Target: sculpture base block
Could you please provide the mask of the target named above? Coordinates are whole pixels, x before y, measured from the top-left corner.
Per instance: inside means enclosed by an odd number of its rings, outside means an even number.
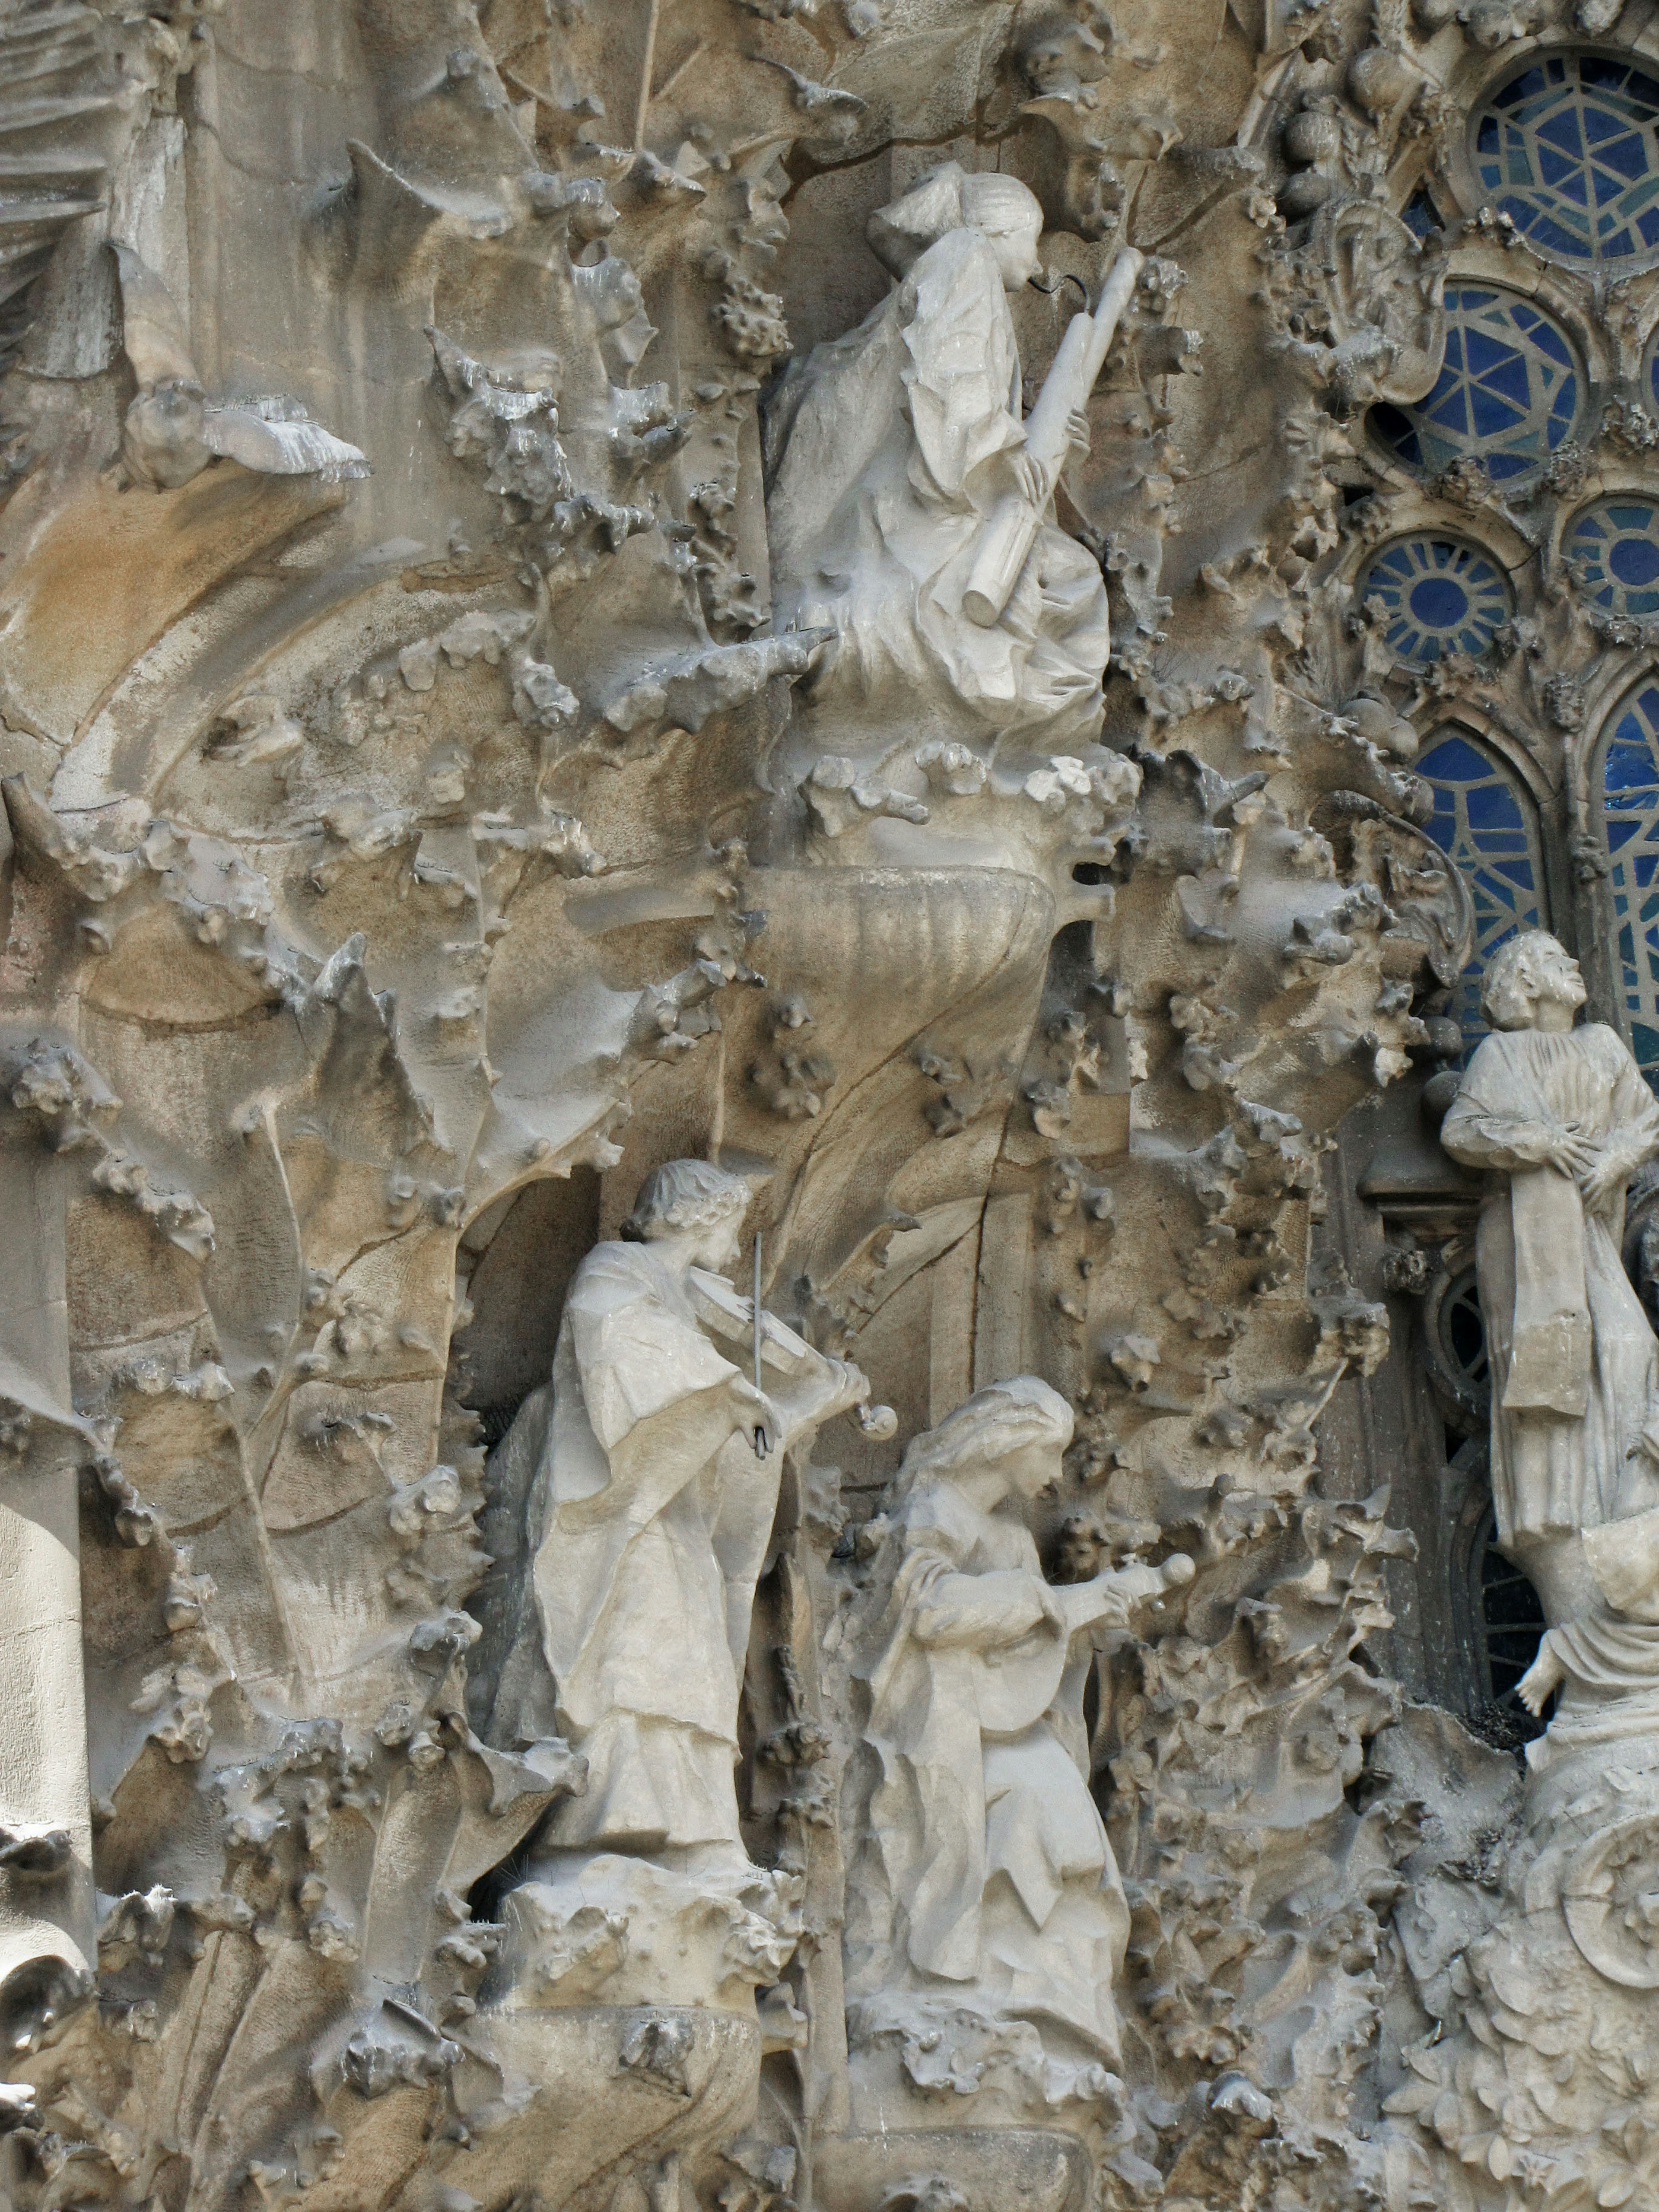
[[[813,2166],[814,2196],[825,2212],[872,2212],[872,2208],[910,2198],[918,2209],[965,2205],[967,2212],[1081,2212],[1091,2197],[1092,2161],[1085,2146],[1073,2136],[1036,2129],[977,2129],[946,2124],[933,2128],[848,2136],[823,2142],[817,2149]]]
[[[613,1852],[591,1856],[550,1855],[502,1901],[507,1930],[501,1966],[489,1995],[503,2009],[576,2005],[713,2004],[752,2014],[754,1989],[775,1984],[792,1956],[799,1930],[799,1878],[737,1863],[720,1867],[673,1868]]]
[[[752,2018],[708,2008],[591,2007],[481,2013],[467,2040],[500,2078],[464,2115],[469,2140],[440,2171],[443,2183],[484,2203],[502,2203],[520,2191],[550,2212],[574,2204],[607,2206],[617,2186],[635,2174],[649,2185],[675,2159],[690,2176],[722,2144],[740,2135],[753,2112],[762,2057],[760,2031]]]

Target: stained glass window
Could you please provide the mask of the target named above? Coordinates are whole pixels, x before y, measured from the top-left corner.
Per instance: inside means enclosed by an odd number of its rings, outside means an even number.
[[[1647,499],[1620,496],[1600,500],[1575,518],[1565,534],[1563,550],[1587,599],[1615,615],[1644,617],[1659,611],[1659,507]]]
[[[1425,239],[1434,232],[1444,230],[1444,222],[1425,185],[1419,185],[1408,199],[1401,210],[1401,220],[1419,240]]]
[[[1601,777],[1602,805],[1616,930],[1617,972],[1635,1055],[1649,1080],[1659,1088],[1659,888],[1655,879],[1659,863],[1659,689],[1650,683],[1638,692],[1615,721],[1606,747]]]
[[[1370,410],[1371,429],[1401,462],[1419,472],[1434,473],[1466,457],[1480,459],[1495,481],[1506,483],[1535,472],[1570,434],[1577,411],[1580,381],[1571,345],[1559,327],[1530,301],[1496,288],[1464,285],[1445,289],[1446,352],[1441,375],[1425,399],[1409,408],[1381,404]]]
[[[1475,917],[1475,941],[1472,960],[1456,985],[1451,1011],[1471,1048],[1486,1031],[1480,1004],[1480,981],[1498,947],[1520,931],[1547,926],[1543,907],[1543,872],[1535,814],[1529,798],[1510,771],[1462,734],[1447,734],[1419,759],[1416,771],[1431,783],[1435,805],[1427,832],[1454,862],[1471,893]]]
[[[1474,157],[1482,188],[1532,245],[1546,254],[1576,263],[1626,259],[1659,251],[1659,80],[1623,58],[1569,52],[1540,58],[1515,74],[1476,113]]]
[[[1487,1508],[1473,1546],[1480,1658],[1485,1680],[1478,1686],[1490,1702],[1477,1714],[1478,1733],[1500,1747],[1513,1748],[1543,1734],[1546,1722],[1532,1716],[1521,1703],[1516,1686],[1536,1656],[1547,1624],[1540,1599],[1530,1580],[1497,1547],[1494,1510]]]
[[[1512,610],[1504,574],[1486,554],[1449,539],[1412,537],[1386,548],[1374,558],[1358,587],[1361,604],[1379,599],[1386,611],[1384,636],[1390,648],[1401,659],[1424,665],[1456,651],[1480,656]]]

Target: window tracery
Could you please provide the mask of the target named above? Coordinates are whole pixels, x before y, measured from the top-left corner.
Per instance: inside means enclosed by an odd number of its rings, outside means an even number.
[[[1504,942],[1521,930],[1547,926],[1543,861],[1536,811],[1514,773],[1459,731],[1445,734],[1419,759],[1418,771],[1431,787],[1434,809],[1426,830],[1463,875],[1471,890],[1477,922],[1474,956],[1454,989],[1452,1012],[1470,1048],[1486,1032],[1480,1002],[1480,979],[1492,956]]]
[[[1659,1085],[1659,685],[1650,680],[1638,689],[1613,721],[1601,757],[1601,792],[1616,957],[1615,978],[1635,1056],[1650,1082]]]
[[[1511,597],[1503,574],[1488,555],[1450,538],[1425,536],[1407,538],[1382,550],[1366,569],[1358,594],[1363,603],[1379,600],[1385,611],[1383,634],[1388,646],[1401,659],[1423,666],[1455,651],[1478,656],[1488,648],[1498,629],[1512,611]]]
[[[1415,472],[1432,476],[1463,459],[1480,460],[1494,483],[1511,483],[1536,473],[1571,433],[1578,413],[1582,378],[1566,332],[1533,302],[1493,286],[1465,284],[1446,288],[1444,365],[1428,397],[1413,405],[1378,404],[1369,414],[1371,429],[1396,459]]]
[[[1571,263],[1626,260],[1659,251],[1659,80],[1629,58],[1567,52],[1535,58],[1511,76],[1476,111],[1473,137],[1475,172],[1496,208],[1538,252]]]
[[[1581,592],[1589,601],[1616,617],[1646,617],[1659,611],[1659,504],[1632,495],[1600,499],[1574,519],[1564,538],[1563,553]]]

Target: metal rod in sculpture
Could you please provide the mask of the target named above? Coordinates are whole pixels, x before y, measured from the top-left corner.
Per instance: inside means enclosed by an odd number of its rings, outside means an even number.
[[[1121,314],[1131,296],[1145,258],[1138,250],[1126,247],[1116,257],[1093,315],[1080,311],[1069,324],[1025,426],[1025,448],[1053,491],[1070,448],[1069,417],[1085,406],[1103,368]],[[1037,507],[1016,492],[1000,499],[984,525],[962,603],[964,612],[980,627],[992,628],[1000,618],[1031,551],[1048,501]]]
[[[753,1260],[752,1336],[752,1381],[757,1396],[763,1392],[763,1319],[762,1300],[763,1267],[763,1240],[761,1232],[757,1230],[755,1239]],[[757,1458],[764,1460],[768,1449],[766,1432],[763,1424],[757,1424],[753,1433],[754,1446]]]
[[[70,1409],[64,1166],[15,1125],[0,1141],[0,1219],[7,1230],[8,1264],[0,1290],[0,1390],[15,1449],[0,1455],[0,2012],[12,2039],[79,1996],[90,1984],[95,1948],[78,1514],[78,1468],[88,1458],[90,1425]]]

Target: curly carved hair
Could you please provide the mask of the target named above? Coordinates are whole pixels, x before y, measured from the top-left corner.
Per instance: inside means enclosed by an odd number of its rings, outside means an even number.
[[[1494,1030],[1512,1030],[1528,1026],[1535,998],[1530,963],[1548,953],[1562,954],[1565,950],[1552,933],[1540,930],[1522,932],[1502,946],[1487,968],[1481,986],[1481,1010]]]
[[[726,1220],[740,1220],[750,1206],[751,1192],[743,1179],[707,1162],[683,1159],[665,1164],[651,1171],[640,1188],[633,1211],[622,1224],[623,1236],[629,1241],[648,1241],[663,1235],[711,1228]]]

